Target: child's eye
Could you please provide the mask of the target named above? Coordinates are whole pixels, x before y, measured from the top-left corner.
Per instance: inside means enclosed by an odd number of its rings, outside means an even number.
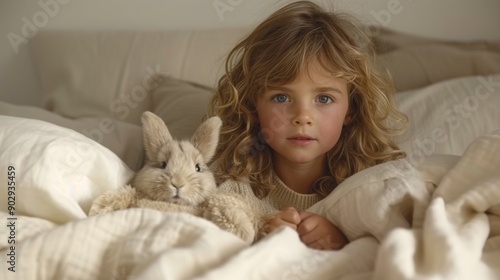
[[[324,104],[330,103],[334,101],[330,96],[322,95],[323,96],[319,96],[317,99],[318,102]]]
[[[200,172],[201,170],[201,168],[199,164],[196,164],[195,167],[196,172]]]
[[[289,101],[288,97],[286,95],[282,94],[278,94],[274,96],[273,96],[272,100],[277,101],[275,102],[281,103]]]

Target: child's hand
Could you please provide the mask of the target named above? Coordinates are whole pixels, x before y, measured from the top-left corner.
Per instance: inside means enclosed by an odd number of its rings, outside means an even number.
[[[301,221],[297,228],[297,231],[302,241],[309,247],[317,249],[331,250],[340,249],[348,243],[348,241],[344,234],[334,225],[329,220],[322,216],[308,212],[300,212],[300,219]]]
[[[299,213],[294,207],[287,207],[280,212],[276,214],[269,218],[268,223],[270,233],[279,227],[284,225],[292,228],[297,231],[297,226],[300,224],[301,220]]]

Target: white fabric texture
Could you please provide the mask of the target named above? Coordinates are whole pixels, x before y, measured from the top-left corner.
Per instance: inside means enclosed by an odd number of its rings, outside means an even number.
[[[16,194],[15,211],[17,215],[36,217],[57,223],[64,223],[85,218],[92,202],[97,196],[105,190],[121,187],[129,181],[134,174],[125,163],[107,148],[77,132],[49,123],[37,120],[13,117],[0,116],[0,175],[3,191],[0,197],[1,209],[5,211],[7,203],[7,171],[10,165],[15,169]]]
[[[455,163],[453,159],[437,159],[443,164],[452,168],[443,175],[436,171],[433,177],[427,166],[421,166],[422,171],[415,170],[406,160],[392,162],[368,169],[352,176],[335,192],[312,208],[317,213],[326,213],[328,218],[341,227],[350,240],[370,236],[374,237],[381,242],[377,255],[373,277],[367,279],[499,279],[500,275],[500,195],[500,132],[482,137],[473,142],[464,155]]]
[[[410,160],[413,164],[420,164],[426,156],[441,154],[462,155],[469,144],[479,137],[500,129],[500,112],[498,108],[500,104],[500,74],[495,75],[475,76],[463,77],[444,81],[416,90],[398,93],[395,100],[401,111],[407,115],[410,121],[407,131],[394,139],[399,147],[407,153]]]
[[[435,156],[416,169],[406,160],[394,161],[369,168],[353,176],[341,184],[336,191],[309,209],[325,215],[338,225],[352,242],[340,251],[317,251],[303,246],[294,230],[282,228],[250,247],[234,236],[220,230],[210,222],[184,213],[167,213],[146,209],[131,209],[113,212],[102,216],[85,218],[84,201],[98,192],[102,192],[125,180],[130,173],[108,150],[94,143],[92,149],[97,158],[87,168],[89,177],[100,169],[100,177],[94,182],[107,183],[97,186],[89,184],[76,187],[73,181],[64,181],[62,187],[40,176],[44,172],[47,177],[58,176],[60,172],[50,164],[36,165],[21,148],[29,148],[31,154],[38,152],[40,159],[48,158],[46,151],[57,155],[59,150],[69,147],[68,140],[83,141],[79,134],[39,122],[2,117],[2,143],[12,143],[16,127],[30,128],[40,133],[36,140],[22,139],[8,149],[2,149],[2,164],[9,162],[19,167],[17,222],[22,235],[16,237],[16,273],[7,271],[7,262],[1,261],[0,279],[121,279],[127,276],[131,279],[498,279],[500,275],[500,178],[498,171],[500,164],[500,134],[494,134],[475,140],[463,156]],[[47,145],[43,134],[61,136],[62,131],[66,137],[52,145]],[[36,200],[29,199],[29,194],[43,189],[50,199],[38,196]],[[1,239],[0,244],[1,256],[6,256],[10,249],[5,239]],[[2,199],[1,218],[6,221],[5,203]],[[38,175],[39,181],[29,180],[33,171]],[[6,172],[2,172],[0,179],[6,182]],[[428,166],[440,167],[435,171],[429,170]],[[52,222],[67,222],[61,226]]]

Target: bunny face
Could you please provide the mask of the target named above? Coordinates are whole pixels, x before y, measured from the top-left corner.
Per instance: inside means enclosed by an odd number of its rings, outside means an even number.
[[[132,185],[140,195],[149,199],[196,206],[207,199],[216,189],[215,178],[206,163],[212,158],[217,145],[221,121],[219,117],[213,117],[201,124],[194,134],[190,141],[185,140],[179,141],[172,138],[163,120],[152,113],[146,111],[142,117],[146,163],[144,167],[135,175]]]
[[[140,193],[146,196],[150,199],[195,206],[202,202],[216,190],[215,178],[207,166],[201,153],[188,141],[172,141],[163,147],[158,154],[154,155],[154,159],[148,161],[144,167],[137,174],[133,184]]]

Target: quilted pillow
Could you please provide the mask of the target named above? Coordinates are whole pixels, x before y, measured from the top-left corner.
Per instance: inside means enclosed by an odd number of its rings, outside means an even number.
[[[500,129],[500,111],[497,106],[500,102],[500,74],[484,76],[472,76],[457,78],[436,83],[421,89],[407,91],[396,95],[396,101],[402,111],[408,116],[410,121],[408,129],[404,134],[396,138],[396,142],[408,155],[411,162],[418,165],[428,156],[440,154],[462,155],[469,145],[479,137]]]

